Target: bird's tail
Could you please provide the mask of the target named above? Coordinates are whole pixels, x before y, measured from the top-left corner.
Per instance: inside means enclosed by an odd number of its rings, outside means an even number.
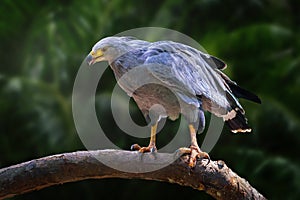
[[[251,132],[251,128],[249,126],[247,122],[247,118],[245,116],[245,112],[239,102],[237,98],[242,98],[261,104],[261,101],[259,97],[251,92],[248,91],[244,89],[239,86],[223,73],[221,71],[217,71],[221,76],[225,82],[226,87],[227,85],[228,91],[227,90],[226,93],[227,100],[228,100],[231,106],[231,107],[228,114],[224,118],[225,122],[232,132],[236,133],[239,132]]]
[[[234,117],[231,119],[229,119],[225,120],[225,123],[230,129],[233,133],[243,132],[243,133],[247,132],[251,132],[251,128],[249,126],[247,122],[247,118],[244,115],[240,110],[233,110],[230,112],[235,112],[235,117]]]
[[[227,91],[226,94],[227,99],[229,102],[231,106],[231,107],[227,115],[223,117],[225,122],[230,129],[233,133],[244,132],[251,132],[251,128],[249,126],[247,122],[247,118],[245,116],[245,112],[242,107],[239,103],[235,96],[231,93]]]
[[[220,71],[218,71],[219,75],[222,77],[226,84],[229,88],[233,95],[237,98],[243,98],[254,102],[257,103],[261,104],[261,101],[259,97],[251,92],[244,89],[237,85],[236,83],[229,79],[229,77],[222,72]]]

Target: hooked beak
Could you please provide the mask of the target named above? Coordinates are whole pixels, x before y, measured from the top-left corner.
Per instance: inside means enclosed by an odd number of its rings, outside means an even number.
[[[86,60],[89,66],[93,65],[94,64],[103,60],[104,59],[103,56],[103,52],[99,49],[95,51],[93,50],[91,51],[87,57]]]

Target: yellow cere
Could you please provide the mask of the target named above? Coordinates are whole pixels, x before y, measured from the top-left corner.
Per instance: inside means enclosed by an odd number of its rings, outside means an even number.
[[[97,57],[101,57],[103,54],[103,52],[99,49],[95,51],[93,49],[90,53],[90,55],[91,55],[96,58]]]

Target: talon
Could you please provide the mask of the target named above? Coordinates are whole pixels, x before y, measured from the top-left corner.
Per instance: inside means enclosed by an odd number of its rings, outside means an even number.
[[[205,166],[206,166],[210,163],[210,159],[211,160],[209,155],[205,152],[201,152],[196,156],[200,159],[207,159],[208,160]]]
[[[141,153],[151,152],[152,153],[157,151],[156,147],[154,145],[150,145],[147,147],[141,147],[141,146],[137,144],[133,144],[130,149],[133,151],[139,151]]]
[[[132,146],[131,144],[130,150],[133,151],[137,151],[141,149],[141,147],[137,144],[133,144]]]
[[[201,151],[199,147],[194,146],[190,146],[190,148],[185,148],[187,147],[180,148],[176,151],[175,155],[179,155],[179,157],[185,154],[190,154],[189,165],[192,168],[194,168],[196,164],[197,158],[202,159],[208,159],[208,161],[206,165],[208,165],[210,161],[210,159],[209,155],[205,152]]]
[[[151,131],[150,142],[148,146],[146,147],[141,147],[141,146],[137,144],[133,144],[131,147],[131,150],[138,151],[141,153],[150,152],[152,153],[157,151],[157,149],[155,145],[156,136],[156,132],[157,126],[158,121],[152,126],[151,127]]]
[[[210,160],[210,159],[209,155],[205,152],[200,151],[197,155],[198,158],[202,159],[206,159]]]
[[[205,166],[207,166],[210,162],[211,161],[210,157],[207,158],[208,160]]]
[[[150,150],[146,147],[141,147],[138,151],[141,153],[149,152]]]
[[[210,158],[208,154],[205,152],[201,151],[199,147],[191,146],[190,149],[191,147],[191,152],[189,166],[193,168],[194,167],[195,167],[197,159],[197,158],[202,159],[208,159],[208,161],[206,165],[208,165],[209,161],[210,163]]]
[[[182,147],[180,148],[175,151],[175,155],[179,157],[180,157],[186,154],[190,154],[191,153],[191,149],[186,147]]]
[[[150,152],[152,153],[157,152],[156,146],[155,148],[154,146],[150,148]]]

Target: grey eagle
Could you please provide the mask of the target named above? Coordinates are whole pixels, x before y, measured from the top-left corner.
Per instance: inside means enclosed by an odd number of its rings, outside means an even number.
[[[92,65],[101,61],[107,61],[112,69],[120,86],[127,94],[133,98],[147,120],[149,120],[151,114],[151,133],[150,142],[147,147],[141,147],[137,144],[132,145],[132,149],[142,152],[152,152],[156,151],[156,139],[157,125],[161,118],[168,117],[172,120],[177,119],[181,113],[188,122],[191,139],[191,143],[189,148],[180,148],[181,152],[190,154],[190,159],[189,166],[194,167],[197,158],[209,158],[208,154],[200,150],[196,137],[196,132],[202,132],[205,127],[205,120],[204,111],[208,111],[217,116],[222,118],[231,131],[235,133],[242,132],[251,132],[251,128],[248,125],[244,110],[238,101],[238,98],[244,98],[257,103],[261,103],[260,99],[254,94],[240,87],[220,70],[226,69],[226,64],[221,60],[213,56],[207,54],[187,45],[170,41],[158,41],[153,43],[141,40],[131,37],[108,37],[101,40],[95,44],[87,58],[88,65]],[[163,106],[164,112],[158,109],[150,112],[151,107],[156,104]],[[150,83],[140,86],[139,83],[146,80]],[[125,75],[132,70],[137,70],[133,75]]]

